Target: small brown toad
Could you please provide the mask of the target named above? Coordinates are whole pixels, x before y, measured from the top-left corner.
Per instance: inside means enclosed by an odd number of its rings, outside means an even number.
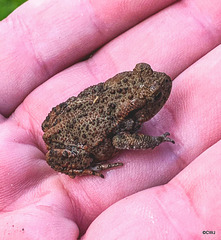
[[[150,119],[160,110],[167,100],[171,92],[172,82],[169,76],[163,73],[153,71],[149,65],[145,63],[140,63],[135,66],[134,71],[123,72],[116,75],[105,82],[90,87],[81,92],[77,97],[72,97],[53,108],[42,124],[42,128],[44,132],[43,138],[47,146],[48,151],[46,155],[46,159],[49,165],[55,170],[66,174],[72,177],[79,175],[94,175],[104,177],[99,171],[123,165],[121,162],[113,163],[105,162],[122,149],[142,149],[153,148],[164,142],[175,142],[168,137],[168,132],[156,137],[142,134],[137,132],[142,123]]]

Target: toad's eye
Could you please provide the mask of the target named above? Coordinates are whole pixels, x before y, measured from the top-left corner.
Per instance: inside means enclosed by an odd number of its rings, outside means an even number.
[[[162,95],[162,93],[160,91],[154,98],[155,101],[157,101],[161,99]]]

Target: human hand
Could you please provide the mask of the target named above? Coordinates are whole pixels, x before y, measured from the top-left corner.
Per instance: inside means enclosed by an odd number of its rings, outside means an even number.
[[[82,239],[159,239],[166,238],[171,239],[203,237],[202,230],[215,230],[217,239],[220,235],[220,187],[220,159],[221,153],[220,140],[221,124],[220,92],[221,88],[220,77],[221,50],[218,46],[221,32],[220,25],[221,2],[199,1],[167,1],[97,1],[93,3],[75,1],[49,1],[29,1],[18,9],[8,18],[0,23],[1,72],[0,127],[0,200],[1,214],[0,235],[5,239],[75,239],[86,232]],[[171,96],[161,111],[143,126],[142,131],[154,135],[169,131],[176,144],[163,144],[152,151],[124,151],[114,159],[124,162],[124,167],[104,172],[105,179],[89,176],[72,179],[51,169],[45,161],[45,145],[42,139],[41,123],[53,106],[78,93],[89,86],[105,80],[119,72],[132,69],[139,62],[148,62],[154,70],[165,72],[174,79]],[[97,48],[101,49],[87,59]]]

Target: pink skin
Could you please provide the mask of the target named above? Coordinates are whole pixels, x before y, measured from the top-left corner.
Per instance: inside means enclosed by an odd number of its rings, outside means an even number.
[[[186,0],[177,2],[170,0],[129,1],[117,0],[82,1],[30,0],[18,9],[5,20],[0,23],[0,66],[1,70],[0,105],[0,223],[0,235],[5,239],[76,239],[79,234],[85,239],[172,239],[199,239],[211,237],[221,240],[221,141],[221,46],[219,46],[221,37],[221,1]],[[165,143],[153,150],[139,151],[124,151],[112,160],[125,162],[123,167],[104,172],[105,179],[92,176],[70,178],[51,169],[45,161],[46,150],[42,137],[41,124],[52,107],[89,86],[105,80],[119,72],[132,69],[137,62],[148,62],[154,70],[166,72],[174,80],[171,96],[162,110],[151,120],[142,126],[142,131],[155,135],[168,131],[177,144]],[[202,235],[203,230],[214,230],[216,235]],[[97,48],[101,49],[87,60],[81,61],[93,53]]]

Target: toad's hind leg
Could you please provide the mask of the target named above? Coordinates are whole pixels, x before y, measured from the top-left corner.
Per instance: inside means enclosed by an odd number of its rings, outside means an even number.
[[[77,175],[82,175],[82,173],[86,168],[90,166],[90,165],[93,160],[89,155],[88,153],[81,149],[76,149],[76,148],[72,150],[62,149],[52,149],[47,152],[46,156],[46,160],[49,165],[55,170],[66,174],[73,178]]]
[[[81,149],[78,149],[76,154],[76,151],[72,151],[65,149],[52,149],[48,151],[46,155],[46,159],[49,165],[55,170],[66,174],[73,178],[77,175],[80,176],[87,175],[91,175],[98,176],[104,178],[103,174],[99,173],[103,170],[104,170],[120,166],[124,165],[123,164],[118,162],[119,163],[98,163],[92,164],[93,160],[89,155],[88,153]]]

